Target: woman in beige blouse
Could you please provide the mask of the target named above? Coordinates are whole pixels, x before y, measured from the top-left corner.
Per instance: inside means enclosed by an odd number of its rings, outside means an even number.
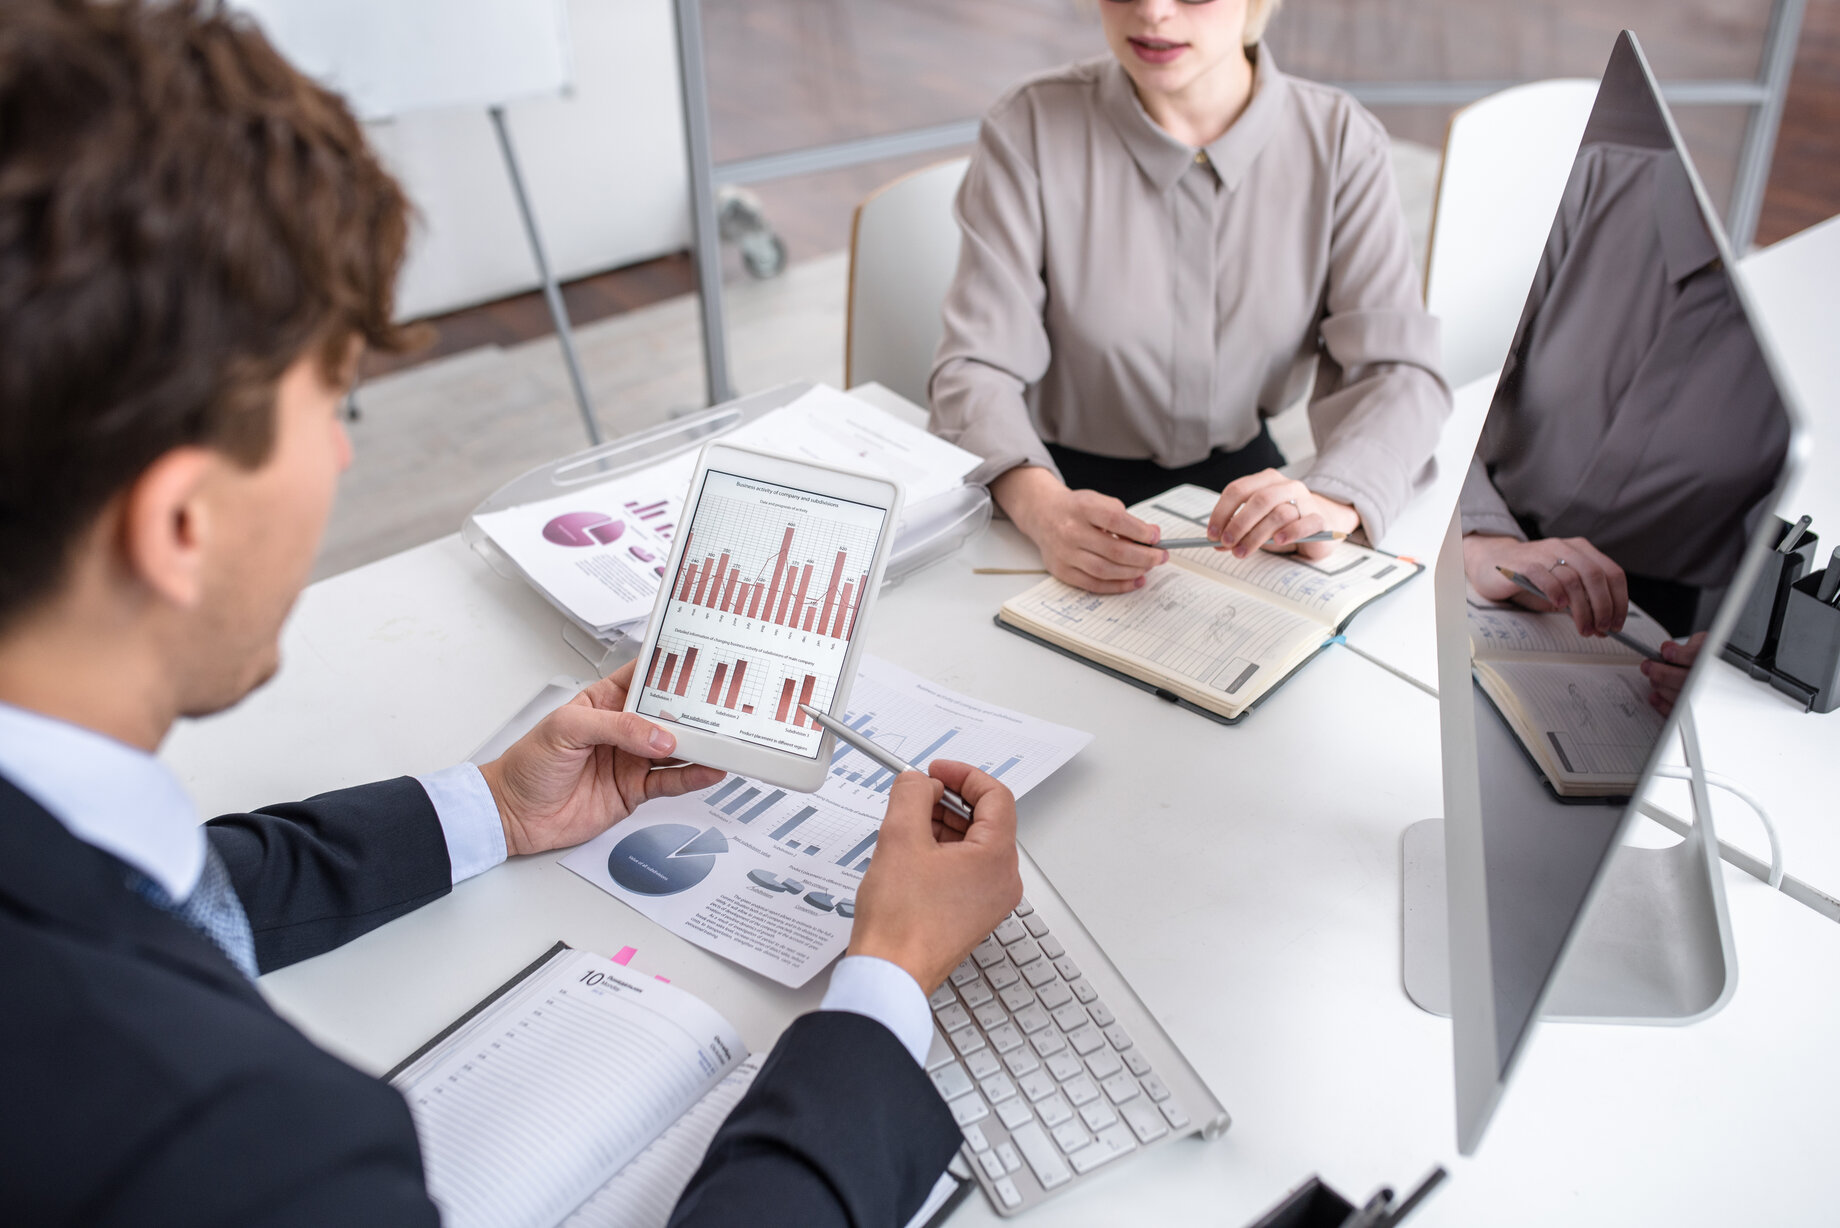
[[[987,114],[956,208],[964,239],[930,386],[934,430],[986,459],[975,475],[1039,547],[1053,575],[1096,593],[1130,590],[1166,558],[1154,527],[1128,514],[1124,506],[1185,481],[1224,490],[1207,530],[1242,557],[1328,528],[1379,537],[1425,476],[1450,397],[1438,370],[1438,329],[1423,308],[1382,126],[1344,93],[1282,75],[1258,39],[1277,0],[1105,0],[1100,6],[1112,57],[1073,65],[1024,82]],[[1286,478],[1263,420],[1301,395],[1315,372],[1309,415],[1319,452],[1301,481]]]

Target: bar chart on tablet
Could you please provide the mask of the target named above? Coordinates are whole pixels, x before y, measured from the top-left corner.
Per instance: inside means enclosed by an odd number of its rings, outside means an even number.
[[[656,643],[642,667],[641,713],[725,733],[755,743],[809,755],[816,754],[823,734],[799,710],[799,704],[830,707],[860,612],[885,509],[710,470],[685,539]]]

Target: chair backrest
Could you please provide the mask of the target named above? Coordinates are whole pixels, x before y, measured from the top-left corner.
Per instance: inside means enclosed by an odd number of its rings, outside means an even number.
[[[929,166],[884,185],[858,205],[852,226],[845,347],[845,382],[848,387],[875,380],[918,406],[927,406],[927,380],[942,332],[941,307],[956,268],[961,236],[951,206],[969,161],[965,157]]]
[[[1426,265],[1425,297],[1428,310],[1441,321],[1446,378],[1454,388],[1497,370],[1505,360],[1596,96],[1596,80],[1556,79],[1517,86],[1482,99],[1454,115],[1447,130]]]

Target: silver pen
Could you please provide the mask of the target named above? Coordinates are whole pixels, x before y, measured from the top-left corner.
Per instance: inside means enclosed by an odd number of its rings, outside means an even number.
[[[800,704],[798,709],[822,727],[881,766],[895,773],[919,770],[843,723],[807,704]],[[971,807],[954,790],[946,788],[940,805],[969,821],[973,818]]]
[[[1192,537],[1188,538],[1174,538],[1153,543],[1148,543],[1152,548],[1175,549],[1223,548],[1225,544],[1219,540],[1203,537]],[[1329,531],[1325,530],[1299,537],[1286,544],[1295,544],[1345,540],[1349,534],[1339,531]]]
[[[1609,637],[1648,660],[1659,663],[1670,664],[1658,651],[1622,631],[1611,630],[1606,632]],[[1496,570],[1527,593],[1550,603],[1552,599],[1526,576],[1520,572],[1497,565]]]

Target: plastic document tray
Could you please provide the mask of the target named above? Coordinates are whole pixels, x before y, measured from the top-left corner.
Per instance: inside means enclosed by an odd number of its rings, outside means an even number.
[[[461,538],[500,575],[528,583],[523,571],[494,543],[477,521],[478,516],[555,496],[572,488],[596,484],[639,471],[704,444],[793,401],[816,385],[804,380],[747,396],[562,458],[530,470],[502,486],[477,506],[461,526]],[[992,512],[989,494],[983,487],[968,485],[947,495],[906,507],[882,581],[884,590],[933,562],[950,555],[989,524]],[[639,639],[619,632],[604,638],[538,586],[532,586],[565,617],[564,639],[598,670],[611,669],[625,655],[636,652]]]

